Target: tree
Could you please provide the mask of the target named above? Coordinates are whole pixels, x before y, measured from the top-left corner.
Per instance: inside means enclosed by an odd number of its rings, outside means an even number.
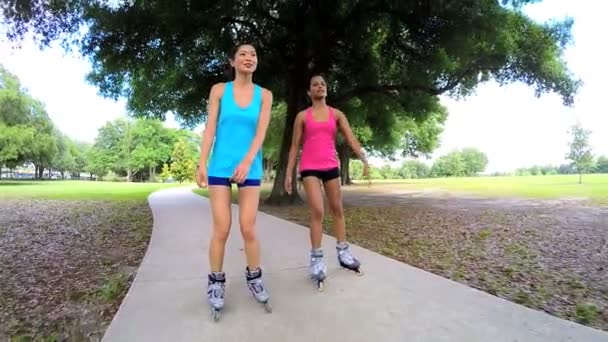
[[[61,178],[65,180],[65,172],[69,170],[73,170],[76,166],[76,161],[73,155],[74,148],[71,140],[60,132],[56,130],[55,135],[57,143],[57,147],[58,151],[56,156],[51,163],[51,167],[61,173]]]
[[[285,102],[273,103],[273,107],[271,113],[271,117],[264,142],[262,147],[264,160],[264,178],[268,181],[271,177],[271,173],[277,165],[279,158],[279,152],[281,144],[282,134],[284,130],[286,113],[286,106]]]
[[[479,173],[484,171],[488,163],[488,159],[486,154],[474,148],[465,148],[460,152],[464,165],[464,176],[473,176]]]
[[[171,177],[172,177],[171,171],[169,165],[166,163],[164,163],[162,168],[161,173],[159,176],[162,182],[164,182],[170,178]]]
[[[582,174],[591,170],[594,162],[588,140],[591,132],[583,128],[580,123],[573,125],[570,131],[573,140],[570,143],[570,150],[566,157],[579,175],[579,184],[582,184]]]
[[[72,145],[72,149],[71,153],[74,158],[74,163],[73,168],[69,170],[73,178],[80,179],[81,175],[85,171],[87,164],[87,156],[88,152],[91,148],[91,145],[89,143],[74,141]]]
[[[31,109],[31,120],[30,124],[36,132],[33,140],[27,145],[29,146],[24,159],[33,163],[36,169],[36,177],[40,179],[43,177],[43,173],[46,168],[50,167],[54,159],[58,153],[58,142],[55,128],[46,111],[42,103],[36,100],[32,100]]]
[[[57,39],[69,45],[76,41],[83,54],[93,61],[93,69],[88,79],[100,88],[101,93],[112,98],[127,97],[129,110],[136,115],[164,119],[165,113],[172,110],[185,125],[204,121],[206,101],[203,97],[215,82],[226,81],[226,52],[237,42],[255,42],[259,48],[260,64],[255,80],[272,90],[276,101],[285,101],[287,105],[285,126],[279,151],[278,171],[270,198],[271,204],[298,200],[295,181],[291,197],[282,189],[295,116],[307,104],[306,91],[311,73],[323,72],[329,75],[331,103],[348,113],[367,112],[364,120],[372,127],[382,127],[383,122],[396,122],[394,114],[422,119],[430,114],[438,95],[466,96],[472,93],[480,82],[494,79],[503,84],[520,81],[534,87],[537,95],[551,91],[559,93],[566,105],[571,104],[578,85],[562,60],[562,51],[570,40],[571,19],[540,25],[525,16],[519,8],[532,0],[475,1],[444,1],[436,3],[411,1],[391,2],[378,0],[360,1],[251,1],[244,3],[230,1],[202,2],[180,0],[89,1],[7,0],[0,5],[7,24],[9,38],[16,41],[32,30],[44,46]],[[85,30],[84,37],[77,36]]]
[[[455,177],[464,175],[466,166],[462,156],[461,152],[457,151],[453,151],[437,159],[433,165],[431,169],[431,175],[438,177]]]
[[[598,173],[608,173],[608,157],[604,156],[599,156],[597,159],[595,172]]]
[[[186,142],[184,140],[180,140],[175,146],[172,154],[171,173],[176,180],[181,183],[185,181],[192,181],[195,175],[196,165],[188,150]]]
[[[430,173],[429,167],[425,164],[417,160],[408,160],[403,163],[400,168],[398,172],[401,178],[410,179],[414,179],[427,178]]]
[[[0,65],[0,166],[4,165],[11,167],[21,164],[27,161],[33,161],[35,154],[42,154],[40,150],[41,145],[33,142],[40,132],[42,140],[48,137],[45,135],[50,132],[48,125],[50,121],[43,110],[43,108],[23,90],[18,78]],[[36,174],[36,178],[43,173],[37,169]]]

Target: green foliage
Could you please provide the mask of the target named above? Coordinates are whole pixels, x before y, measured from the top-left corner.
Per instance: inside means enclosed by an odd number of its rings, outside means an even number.
[[[262,146],[264,158],[273,161],[278,161],[282,136],[284,129],[287,110],[285,102],[275,102],[272,109],[270,122],[264,142]]]
[[[473,148],[466,148],[459,151],[453,151],[437,159],[431,169],[431,175],[438,177],[473,176],[484,171],[488,163],[488,159],[485,153]]]
[[[608,173],[608,157],[604,156],[599,156],[596,163],[596,167],[595,171],[598,173]]]
[[[196,166],[195,162],[189,153],[187,145],[184,140],[180,139],[175,146],[173,150],[171,158],[172,160],[171,169],[171,173],[177,182],[181,183],[187,181],[193,181],[195,176]]]
[[[37,176],[41,175],[44,169],[51,166],[51,162],[58,153],[58,137],[43,105],[38,101],[32,98],[21,86],[16,76],[7,71],[4,67],[0,65],[0,164],[12,167],[29,161],[36,165]]]
[[[168,164],[164,162],[161,173],[159,176],[162,182],[164,182],[168,180],[168,179],[172,177],[171,170]]]
[[[575,308],[574,315],[577,321],[583,324],[588,324],[595,321],[599,316],[601,312],[597,305],[593,303],[578,303]]]
[[[404,162],[399,169],[398,173],[401,178],[408,179],[418,179],[425,178],[429,177],[430,173],[430,168],[425,164],[419,161],[415,160],[409,160]]]
[[[479,173],[484,171],[488,163],[488,159],[485,153],[473,148],[465,148],[460,152],[463,160],[464,166],[464,176],[473,176]]]
[[[120,118],[107,123],[99,129],[94,144],[73,141],[55,128],[41,103],[22,90],[19,80],[0,65],[0,165],[17,168],[28,162],[34,163],[36,167],[36,177],[41,178],[45,168],[60,172],[62,179],[69,175],[77,180],[82,172],[87,172],[101,180],[111,172],[110,178],[116,180],[153,180],[156,169],[164,164],[170,163],[172,150],[178,141],[183,141],[189,158],[196,159],[199,152],[200,138],[197,134],[181,129],[171,129],[164,127],[161,121],[152,119],[133,119]]]
[[[466,166],[465,161],[462,155],[459,151],[453,151],[444,156],[441,157],[436,160],[431,169],[431,174],[438,177],[455,177],[464,176]]]
[[[594,165],[593,155],[592,155],[588,140],[591,132],[585,129],[578,123],[571,128],[570,132],[572,135],[572,140],[570,143],[570,150],[566,156],[571,162],[571,164],[575,169],[579,175],[579,183],[582,183],[582,174],[592,170]]]
[[[106,302],[110,302],[114,300],[121,295],[127,290],[129,279],[129,275],[123,272],[119,272],[108,279],[100,287],[98,291],[98,295],[100,299]]]

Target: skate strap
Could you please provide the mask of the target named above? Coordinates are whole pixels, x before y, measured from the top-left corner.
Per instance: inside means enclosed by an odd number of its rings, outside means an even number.
[[[219,279],[214,276],[215,275],[209,274],[208,277],[209,281],[213,283],[225,283],[226,281],[225,277],[219,278]]]

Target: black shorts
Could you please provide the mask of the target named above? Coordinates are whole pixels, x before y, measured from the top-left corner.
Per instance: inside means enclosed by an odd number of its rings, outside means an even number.
[[[319,179],[323,182],[326,182],[340,177],[340,169],[341,168],[337,167],[332,169],[326,170],[304,170],[300,172],[300,180],[302,180],[306,177],[315,177]]]

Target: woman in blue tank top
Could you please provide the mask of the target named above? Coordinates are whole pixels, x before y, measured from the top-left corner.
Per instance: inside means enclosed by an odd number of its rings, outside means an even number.
[[[255,225],[258,208],[261,180],[263,175],[262,154],[261,149],[269,122],[272,103],[272,92],[253,83],[252,78],[258,62],[255,48],[247,43],[234,48],[229,59],[235,76],[233,81],[215,84],[211,89],[208,104],[208,117],[203,137],[197,177],[197,182],[200,187],[208,187],[212,212],[213,232],[209,250],[210,272],[208,276],[208,299],[214,311],[216,320],[224,304],[225,276],[223,269],[224,252],[231,225],[231,196],[232,184],[237,184],[239,191],[239,222],[244,243],[247,262],[245,273],[248,288],[259,302],[264,303],[269,311],[269,295],[262,283],[260,263],[260,245],[255,233]]]

